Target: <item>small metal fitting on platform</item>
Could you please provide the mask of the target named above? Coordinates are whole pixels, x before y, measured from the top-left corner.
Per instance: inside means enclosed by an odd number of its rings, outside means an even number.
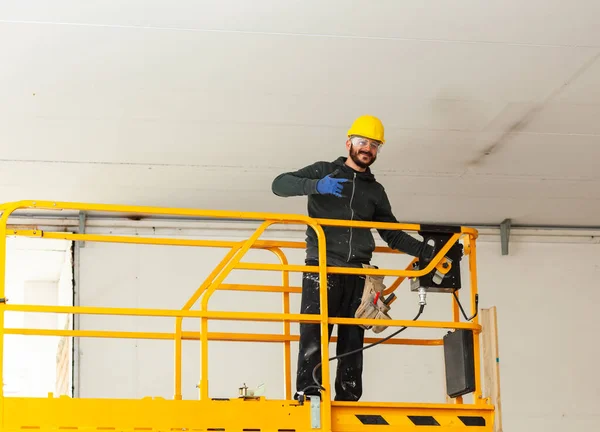
[[[419,287],[418,291],[419,299],[419,305],[425,306],[427,304],[426,299],[427,292],[425,288],[423,287]]]

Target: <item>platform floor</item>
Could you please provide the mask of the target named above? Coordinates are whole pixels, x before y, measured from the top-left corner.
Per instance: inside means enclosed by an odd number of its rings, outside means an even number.
[[[312,427],[310,400],[302,405],[294,401],[257,399],[189,400],[178,401],[159,398],[127,399],[73,399],[66,397],[34,398],[8,398],[3,399],[1,432],[60,431],[117,431],[121,432],[140,431],[187,431],[210,432],[220,431],[249,432],[306,432],[319,430]],[[493,431],[494,410],[492,405],[417,404],[405,403],[333,402],[331,409],[331,431],[335,432],[436,430],[457,431]]]

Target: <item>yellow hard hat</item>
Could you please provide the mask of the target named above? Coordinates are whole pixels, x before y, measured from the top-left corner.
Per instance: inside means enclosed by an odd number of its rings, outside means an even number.
[[[384,128],[382,122],[376,117],[369,115],[363,115],[356,119],[348,131],[348,136],[356,135],[371,139],[383,143],[385,142],[384,135]]]

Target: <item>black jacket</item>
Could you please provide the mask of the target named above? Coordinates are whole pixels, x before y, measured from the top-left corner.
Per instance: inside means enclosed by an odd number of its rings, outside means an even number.
[[[357,172],[345,164],[346,158],[341,157],[332,162],[318,162],[293,172],[283,173],[276,177],[272,184],[273,194],[283,197],[308,195],[308,215],[313,218],[338,219],[360,221],[397,222],[392,212],[391,206],[384,188],[375,178],[369,169],[364,172]],[[327,249],[327,264],[331,266],[342,266],[359,267],[370,262],[375,245],[371,230],[363,228],[334,227],[324,226]],[[426,245],[401,230],[378,230],[381,237],[390,247],[413,256],[418,256]],[[343,198],[318,194],[316,188],[318,180],[334,172],[335,178],[346,178],[352,181],[344,183]],[[307,261],[318,260],[317,238],[311,227],[307,228]]]

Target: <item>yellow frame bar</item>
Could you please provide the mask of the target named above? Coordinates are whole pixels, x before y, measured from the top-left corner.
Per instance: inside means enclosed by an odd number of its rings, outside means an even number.
[[[386,289],[385,295],[395,290],[405,278],[423,276],[431,272],[440,262],[453,245],[461,239],[465,238],[465,254],[469,259],[471,290],[471,309],[475,309],[477,292],[476,255],[477,230],[466,227],[460,228],[425,268],[411,271],[412,263],[404,269],[359,269],[326,266],[326,250],[324,226],[338,226],[377,229],[416,231],[422,229],[419,224],[382,223],[339,220],[316,219],[305,216],[274,213],[224,211],[44,201],[21,201],[0,205],[0,299],[5,297],[6,237],[12,235],[77,241],[179,246],[229,248],[229,252],[180,310],[143,309],[137,308],[70,307],[0,304],[0,377],[2,376],[3,338],[5,334],[158,339],[174,341],[175,368],[174,375],[174,400],[181,399],[181,349],[183,340],[196,340],[200,342],[202,356],[199,400],[209,400],[208,366],[208,340],[284,343],[284,361],[285,396],[289,401],[292,392],[290,343],[299,337],[290,333],[290,322],[320,322],[321,340],[328,340],[328,324],[381,324],[379,320],[327,317],[327,273],[393,276],[398,277],[393,285]],[[144,215],[164,215],[203,218],[250,220],[260,223],[251,237],[243,241],[196,240],[115,235],[48,232],[37,230],[10,230],[7,226],[9,216],[19,209],[71,210]],[[4,313],[12,311],[44,313],[95,314],[119,316],[175,317],[175,333],[28,329],[4,328]],[[282,293],[283,313],[269,313],[210,311],[208,305],[211,295],[219,289]],[[260,241],[260,237],[268,227],[275,224],[297,224],[309,226],[316,232],[319,246],[318,266],[294,265],[289,263],[282,248],[300,249],[305,247],[305,242]],[[317,315],[290,314],[290,294],[302,292],[300,288],[289,286],[289,272],[318,272],[320,277],[320,291],[321,313]],[[487,401],[482,399],[480,374],[479,337],[481,327],[477,318],[471,323],[460,322],[457,303],[453,301],[452,322],[436,321],[386,320],[388,327],[403,326],[415,328],[470,329],[475,333],[475,368],[476,376],[475,405],[487,405]],[[208,333],[208,320],[265,321],[282,322],[284,334]],[[225,284],[225,279],[234,269],[265,271],[279,271],[282,275],[282,284],[279,288],[261,285]],[[329,386],[325,385],[322,395],[321,416],[321,430],[332,430],[332,404]],[[241,261],[249,249],[263,249],[276,255],[281,264],[250,263]],[[437,339],[393,339],[383,343],[408,345],[441,346],[443,342]],[[323,343],[321,353],[323,383],[329,383],[330,373],[328,344]],[[182,327],[183,318],[201,319],[199,332],[183,332]],[[400,253],[389,248],[376,247],[375,252],[388,253]],[[200,299],[200,310],[191,311],[192,307]],[[377,342],[380,338],[366,338],[365,343]],[[0,404],[5,399],[0,387]],[[462,397],[455,401],[462,405]]]
[[[29,418],[23,419],[13,415],[8,416],[3,426],[6,431],[36,430],[42,432],[69,430],[126,431],[256,431],[275,432],[279,431],[314,432],[311,422],[311,408],[308,403],[303,406],[264,399],[253,401],[238,399],[223,401],[208,400],[192,401],[167,400],[160,398],[146,398],[134,400],[46,398],[7,398],[4,410],[9,413],[22,412],[32,413]],[[472,430],[489,432],[493,431],[494,411],[491,405],[474,406],[469,405],[406,403],[354,403],[332,402],[331,432],[353,432],[382,430],[409,432],[440,430],[451,432],[464,432]],[[363,425],[358,417],[381,419],[386,423]],[[430,418],[437,423],[436,427],[422,426],[415,419]],[[469,420],[478,420],[485,425],[469,424]]]
[[[156,317],[179,317],[234,321],[279,322],[301,322],[310,323],[321,322],[321,315],[311,314],[291,314],[267,312],[245,312],[174,310],[164,309],[124,308],[102,307],[62,306],[27,305],[16,304],[6,304],[1,307],[7,312],[56,313],[66,313],[100,315]],[[481,332],[481,325],[474,323],[434,321],[393,320],[385,320],[385,325],[390,327],[401,326],[420,328],[453,329],[470,329],[476,332]],[[375,319],[335,318],[329,318],[328,323],[335,324],[380,325],[382,321]]]
[[[97,338],[147,339],[154,340],[175,340],[179,337],[183,340],[200,340],[200,333],[187,331],[182,331],[180,337],[175,333],[158,332],[122,331],[74,330],[63,330],[28,328],[6,328],[4,334],[38,336],[63,336]],[[208,332],[208,340],[223,341],[251,342],[272,343],[286,343],[299,340],[299,335],[283,334],[252,333],[215,332]],[[443,339],[406,339],[395,338],[383,341],[382,344],[395,345],[410,345],[433,346],[443,345]],[[383,338],[372,338],[366,337],[364,342],[368,344],[383,340]],[[332,336],[331,341],[336,342],[337,336]]]

